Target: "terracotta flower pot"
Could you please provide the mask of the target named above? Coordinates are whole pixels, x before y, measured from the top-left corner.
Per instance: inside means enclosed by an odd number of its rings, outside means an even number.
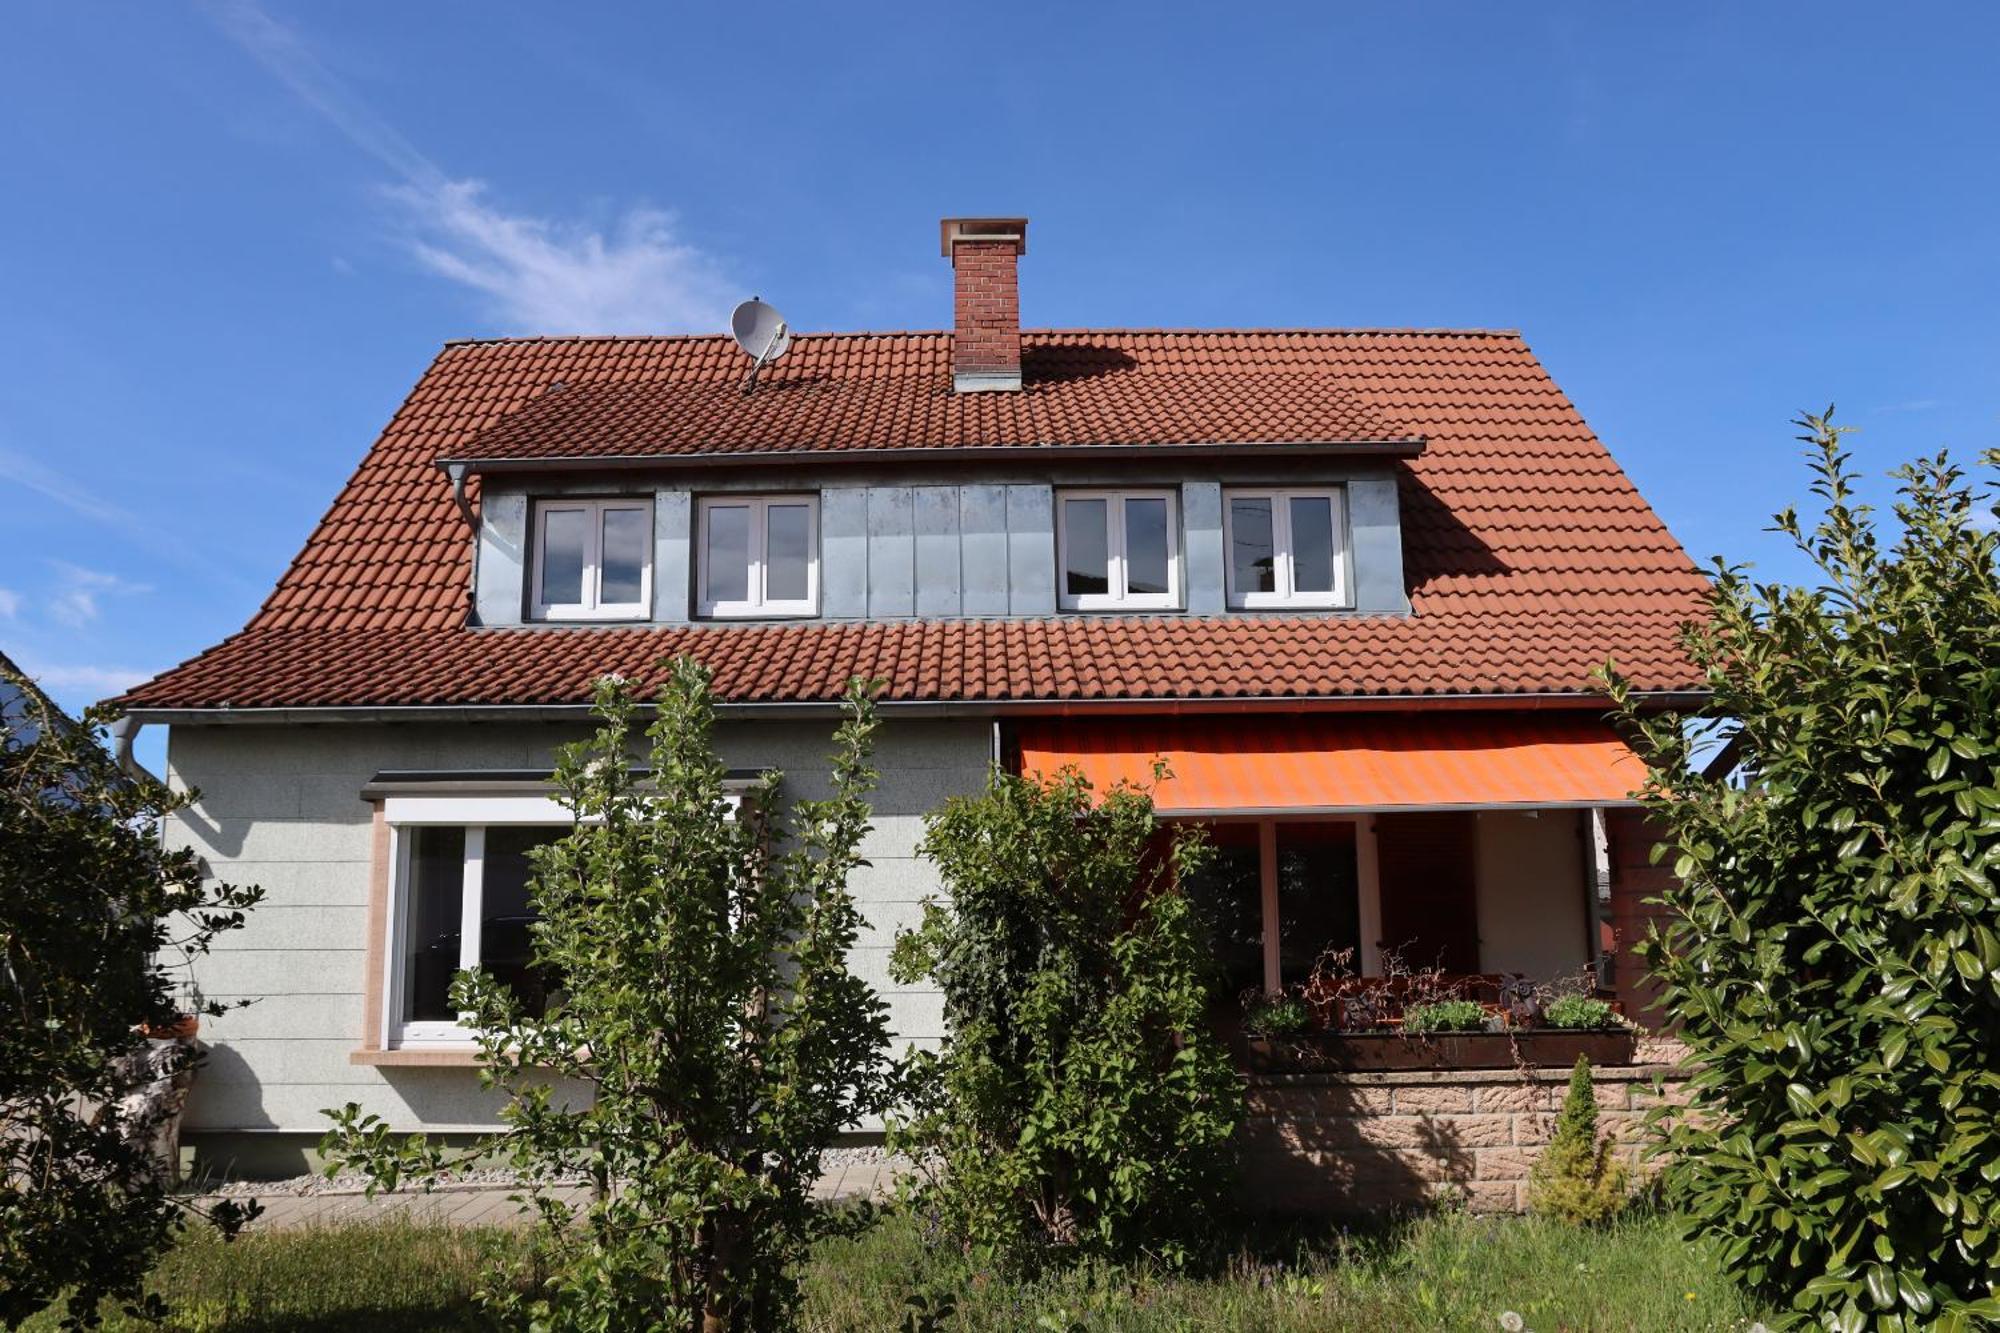
[[[191,1013],[178,1014],[171,1023],[164,1025],[141,1024],[139,1029],[142,1035],[152,1040],[180,1040],[191,1039],[197,1034],[199,1026],[199,1015]]]

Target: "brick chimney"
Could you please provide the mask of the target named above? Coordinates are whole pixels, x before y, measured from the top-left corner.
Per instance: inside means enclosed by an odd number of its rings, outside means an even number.
[[[954,389],[958,392],[1019,390],[1022,383],[1017,259],[1026,249],[1027,218],[946,218],[941,223],[942,254],[951,260],[955,271],[955,321],[952,364]]]

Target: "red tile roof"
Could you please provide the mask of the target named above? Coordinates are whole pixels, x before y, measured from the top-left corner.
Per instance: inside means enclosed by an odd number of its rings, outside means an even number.
[[[1312,354],[1311,340],[1269,334],[1251,354],[1207,334],[1101,334],[1079,332],[1043,334],[1024,347],[1022,388],[1019,392],[954,393],[950,334],[855,335],[800,338],[786,358],[764,372],[753,396],[741,393],[747,362],[730,339],[674,339],[668,361],[647,378],[562,384],[470,440],[452,447],[452,456],[490,460],[802,452],[851,454],[913,449],[1315,443],[1421,442],[1421,432],[1387,404],[1371,403],[1338,358]]]
[[[370,451],[263,607],[242,633],[125,696],[134,708],[579,703],[591,678],[608,670],[650,679],[660,656],[690,650],[713,667],[724,699],[798,702],[834,697],[850,673],[886,676],[891,698],[989,701],[1583,691],[1592,666],[1613,655],[1644,689],[1685,689],[1698,681],[1675,645],[1674,627],[1695,609],[1707,584],[1516,333],[1430,331],[1185,332],[1025,332],[1025,390],[953,396],[946,334],[804,335],[752,398],[738,393],[743,361],[727,338],[572,338],[447,345]],[[834,450],[1137,443],[1354,443],[1424,439],[1424,455],[1399,464],[1412,617],[1103,617],[667,629],[483,629],[467,627],[470,540],[436,459],[791,449]]]

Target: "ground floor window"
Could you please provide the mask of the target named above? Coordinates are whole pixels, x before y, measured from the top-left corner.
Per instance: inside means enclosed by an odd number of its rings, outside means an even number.
[[[1208,826],[1215,853],[1185,887],[1206,923],[1229,994],[1268,985],[1270,968],[1275,962],[1278,985],[1303,984],[1319,956],[1328,949],[1353,951],[1350,967],[1360,964],[1362,938],[1357,824],[1351,819],[1312,821],[1221,821]],[[1267,919],[1276,921],[1275,959],[1267,951]]]
[[[407,830],[403,906],[399,1027],[404,1041],[464,1039],[465,1034],[448,999],[451,980],[461,970],[483,968],[514,990],[531,1013],[540,1016],[553,986],[530,962],[530,928],[536,918],[529,896],[530,851],[564,837],[570,829],[559,825],[467,826],[419,826]]]
[[[567,836],[574,826],[568,811],[542,791],[532,794],[476,795],[430,794],[389,796],[382,812],[390,834],[382,1022],[378,1039],[388,1046],[465,1045],[472,1037],[448,999],[452,978],[461,970],[482,968],[513,989],[531,1014],[542,1014],[560,983],[531,966],[531,929],[537,917],[530,900],[531,852]]]

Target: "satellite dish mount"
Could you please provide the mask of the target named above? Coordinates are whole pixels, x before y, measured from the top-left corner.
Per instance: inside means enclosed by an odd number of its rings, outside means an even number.
[[[738,305],[730,318],[732,335],[739,346],[753,361],[741,390],[746,397],[753,392],[762,369],[782,356],[790,344],[789,326],[777,310],[760,299],[754,297]]]

